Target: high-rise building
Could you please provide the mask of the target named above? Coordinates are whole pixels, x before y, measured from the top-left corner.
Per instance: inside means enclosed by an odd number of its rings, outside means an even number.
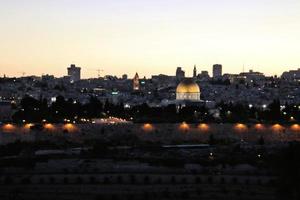
[[[281,76],[281,78],[292,81],[296,81],[300,80],[300,68],[296,69],[298,70],[292,70],[284,72]]]
[[[180,80],[184,78],[185,77],[185,73],[182,69],[181,67],[177,67],[176,74],[177,81],[178,80]]]
[[[213,78],[218,78],[222,76],[222,65],[220,64],[216,64],[214,65],[213,66]]]
[[[140,88],[139,77],[138,73],[136,73],[133,79],[133,90],[139,90]]]
[[[71,64],[69,68],[67,68],[68,74],[68,75],[70,78],[70,82],[73,83],[80,80],[81,78],[81,72],[80,74],[81,69],[80,67],[76,67],[76,65],[75,64]]]
[[[196,64],[195,66],[194,64],[193,74],[193,78],[196,78],[197,74]]]
[[[259,72],[254,72],[253,70],[249,70],[249,72],[243,72],[239,74],[240,76],[245,77],[246,81],[251,82],[252,82],[265,79],[265,75],[263,73]]]
[[[202,72],[197,75],[198,79],[207,80],[210,78],[208,71],[200,71]]]

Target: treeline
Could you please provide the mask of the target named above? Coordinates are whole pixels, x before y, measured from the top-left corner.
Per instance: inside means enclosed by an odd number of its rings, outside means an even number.
[[[281,105],[280,100],[273,100],[273,102],[268,105],[266,105],[259,107],[254,106],[250,104],[246,104],[238,103],[235,104],[231,103],[226,103],[222,102],[216,106],[220,112],[219,113],[219,118],[221,122],[264,122],[277,123],[275,122],[282,123],[291,123],[300,121],[300,104],[289,104]]]
[[[110,116],[123,117],[125,112],[124,111],[124,105],[121,103],[117,105],[110,103],[112,102],[107,101],[103,103],[95,97],[90,97],[89,102],[85,104],[83,104],[72,99],[66,99],[61,96],[56,97],[56,101],[48,105],[47,100],[45,99],[36,99],[29,96],[25,96],[21,101],[17,112],[15,112],[12,118],[14,122],[23,122],[24,120],[27,122],[39,122],[43,121],[52,122],[62,122],[66,120],[74,121],[78,121],[83,118],[89,119],[93,118],[97,118]]]
[[[49,105],[46,99],[36,99],[26,95],[21,101],[18,109],[13,116],[13,121],[16,122],[40,122],[44,121],[53,122],[62,122],[66,120],[79,122],[81,118],[89,119],[96,118],[117,117],[137,122],[174,123],[183,121],[192,123],[201,122],[218,122],[222,123],[251,122],[268,122],[272,123],[276,122],[281,123],[296,122],[300,122],[300,105],[288,104],[282,106],[278,100],[275,100],[270,104],[263,107],[256,107],[248,104],[236,103],[237,104],[220,102],[215,108],[210,110],[204,106],[182,106],[170,105],[163,107],[151,107],[146,103],[139,105],[133,106],[129,108],[125,108],[123,102],[115,104],[107,100],[104,103],[95,97],[91,96],[88,103],[83,104],[72,99],[66,99],[62,96],[58,96],[55,101]]]
[[[96,118],[117,117],[138,122],[179,122],[183,120],[189,122],[193,122],[197,120],[204,120],[206,121],[211,120],[206,107],[186,107],[178,109],[175,105],[171,105],[164,107],[150,107],[146,104],[137,105],[130,108],[125,108],[123,103],[115,104],[107,100],[104,103],[95,97],[91,96],[88,103],[83,104],[72,99],[66,99],[61,96],[57,96],[56,101],[48,105],[48,104],[46,99],[36,99],[26,95],[21,101],[17,111],[13,116],[13,122],[20,123],[24,121],[29,122],[42,122],[43,120],[49,122],[63,122],[67,120],[79,122],[81,118],[89,119]]]

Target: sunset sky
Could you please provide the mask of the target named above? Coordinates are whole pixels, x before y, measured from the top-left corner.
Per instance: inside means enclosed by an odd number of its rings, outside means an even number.
[[[66,68],[72,63],[82,67],[82,74],[84,78],[97,76],[96,69],[100,68],[104,70],[103,74],[111,74],[119,76],[125,73],[132,77],[136,71],[142,76],[149,77],[153,74],[165,74],[174,75],[177,66],[182,66],[188,75],[192,75],[193,64],[197,65],[198,71],[208,70],[211,75],[212,64],[221,63],[225,73],[237,73],[242,71],[244,65],[246,70],[252,69],[263,72],[268,75],[280,74],[286,70],[300,68],[300,0],[294,0],[130,0],[0,0],[0,75],[21,76],[24,71],[28,75],[54,74],[56,76],[66,75]]]

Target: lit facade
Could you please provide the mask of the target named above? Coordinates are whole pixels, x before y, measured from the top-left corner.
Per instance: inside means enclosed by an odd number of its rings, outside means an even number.
[[[195,101],[200,101],[200,88],[197,83],[194,82],[193,79],[189,78],[187,78],[180,82],[181,83],[177,86],[176,93],[176,100],[180,100]]]

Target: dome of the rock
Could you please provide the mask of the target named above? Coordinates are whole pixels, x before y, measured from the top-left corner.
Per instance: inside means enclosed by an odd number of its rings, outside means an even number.
[[[181,81],[177,87],[176,92],[176,100],[182,100],[199,101],[200,99],[200,88],[197,83],[196,84],[192,78],[187,78],[182,81]]]

